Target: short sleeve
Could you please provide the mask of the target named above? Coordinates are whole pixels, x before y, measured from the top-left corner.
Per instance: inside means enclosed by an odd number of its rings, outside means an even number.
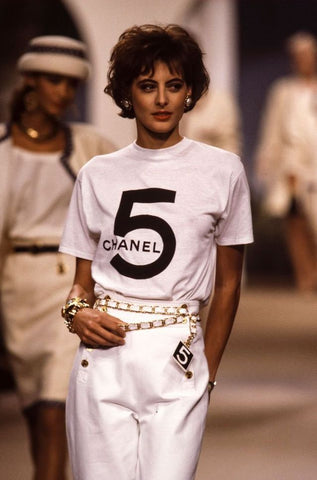
[[[83,204],[82,185],[79,178],[78,178],[75,183],[69,208],[59,249],[60,252],[72,255],[81,258],[89,260],[93,260],[97,246],[96,240],[90,232],[88,228]]]
[[[251,212],[249,187],[244,170],[242,170],[235,180],[232,181],[226,206],[217,224],[215,235],[216,243],[220,245],[235,245],[252,243],[253,241],[252,219]]]

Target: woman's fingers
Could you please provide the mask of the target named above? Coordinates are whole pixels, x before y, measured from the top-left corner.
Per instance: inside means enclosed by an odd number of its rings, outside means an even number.
[[[88,331],[86,335],[84,332],[81,336],[81,340],[82,340],[84,344],[89,345],[96,347],[98,346],[109,347],[117,347],[124,344],[124,340],[121,340],[119,344],[118,339],[113,336],[112,338],[110,334],[107,340],[103,335],[103,337],[90,331]]]
[[[110,315],[105,312],[101,312],[95,309],[86,308],[79,311],[74,318],[73,328],[83,342],[91,345],[114,346],[124,345],[124,338],[126,334],[122,326],[126,323],[119,319]]]

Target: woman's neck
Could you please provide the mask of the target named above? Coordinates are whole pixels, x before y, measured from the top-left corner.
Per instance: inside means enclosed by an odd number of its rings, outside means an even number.
[[[43,112],[38,111],[33,113],[26,112],[22,114],[16,123],[24,134],[32,140],[39,142],[45,141],[54,138],[57,134],[60,127],[60,123],[58,119],[54,117],[48,115]]]
[[[49,152],[63,150],[65,143],[65,139],[64,130],[61,122],[57,119],[38,113],[30,113],[26,112],[12,125],[12,135],[13,143],[16,145],[31,151],[44,151]]]
[[[136,142],[139,146],[143,148],[154,149],[158,149],[167,148],[172,146],[180,142],[183,138],[179,133],[178,129],[171,132],[166,133],[162,133],[152,132],[149,130],[142,128],[137,128],[137,137]]]

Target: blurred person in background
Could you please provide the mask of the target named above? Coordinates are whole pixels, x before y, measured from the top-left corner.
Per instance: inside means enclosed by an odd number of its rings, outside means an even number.
[[[270,89],[263,117],[255,159],[256,179],[262,191],[263,199],[263,209],[268,215],[285,220],[285,235],[294,272],[296,286],[299,291],[308,292],[315,291],[317,287],[317,263],[316,250],[317,228],[316,224],[317,200],[317,160],[316,156],[317,116],[317,43],[314,36],[305,32],[299,32],[288,38],[287,47],[293,71],[292,75],[276,80]]]
[[[242,146],[241,135],[241,122],[239,108],[233,96],[228,92],[223,90],[211,88],[199,101],[193,111],[189,112],[187,116],[182,120],[182,130],[186,136],[195,140],[227,150],[240,155]]]
[[[22,76],[22,85],[15,91],[11,105],[9,123],[0,125],[1,176],[0,183],[0,237],[1,241],[3,334],[22,410],[27,423],[34,469],[34,480],[64,480],[67,454],[65,431],[65,403],[70,369],[78,343],[75,338],[66,334],[63,323],[60,319],[60,307],[65,295],[65,289],[70,288],[74,274],[74,263],[72,258],[57,252],[60,238],[76,175],[81,166],[94,155],[113,151],[113,146],[90,125],[63,122],[62,117],[74,102],[76,91],[79,83],[88,77],[90,66],[86,58],[86,46],[81,42],[64,36],[44,36],[31,39],[26,51],[19,59],[17,67]]]

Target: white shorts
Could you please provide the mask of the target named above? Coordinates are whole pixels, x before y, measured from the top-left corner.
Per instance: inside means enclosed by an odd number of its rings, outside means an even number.
[[[194,356],[188,369],[193,373],[190,379],[172,357],[180,340],[186,341],[189,334],[189,324],[187,322],[160,328],[127,332],[125,345],[111,348],[93,349],[80,345],[74,364],[66,407],[67,434],[74,480],[194,480],[208,408],[207,384],[209,378],[202,331],[200,325],[190,348]],[[144,322],[144,314],[118,311],[109,309],[109,313],[127,322]],[[160,314],[146,314],[146,321],[158,319]]]

